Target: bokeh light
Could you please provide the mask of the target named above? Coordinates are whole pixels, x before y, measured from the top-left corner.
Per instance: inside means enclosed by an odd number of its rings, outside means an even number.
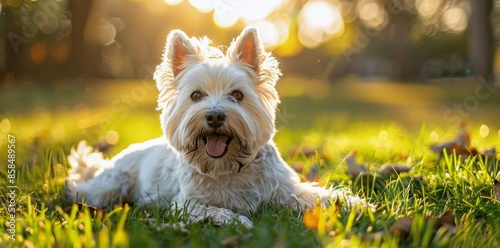
[[[111,145],[116,145],[119,141],[119,133],[117,131],[113,130],[110,131],[106,133],[104,138],[107,143]]]
[[[112,43],[115,39],[117,31],[116,30],[115,26],[110,23],[109,21],[105,20],[100,23],[97,27],[95,32],[95,36],[98,42],[102,45],[108,45]]]
[[[439,134],[435,131],[432,131],[429,136],[429,139],[431,143],[435,143],[439,142],[440,136],[439,138]]]
[[[484,138],[488,136],[489,134],[489,127],[487,125],[483,124],[480,127],[479,132],[480,136]]]
[[[388,139],[389,135],[387,131],[385,130],[381,130],[383,131],[380,131],[378,136],[379,140],[384,141],[386,141]]]
[[[227,28],[233,26],[237,22],[239,17],[235,11],[226,11],[215,9],[213,17],[214,21],[216,25],[223,28]]]
[[[465,10],[461,8],[457,7],[452,7],[445,12],[442,18],[442,20],[445,30],[446,30],[450,32],[459,33],[464,31],[467,26],[467,16]]]
[[[425,19],[428,19],[432,17],[436,14],[439,9],[439,7],[441,4],[442,0],[417,0],[415,3],[417,11],[418,11],[419,15]]]
[[[299,14],[299,39],[304,46],[311,48],[313,48],[319,45],[323,42],[331,38],[340,36],[344,30],[344,23],[338,7],[330,2],[322,1],[309,1],[304,5]]]
[[[3,119],[0,123],[0,131],[5,132],[3,133],[8,133],[10,131],[11,127],[11,123],[10,123],[9,119]]]
[[[175,6],[180,4],[184,1],[182,0],[164,0],[166,4],[170,5],[171,6]]]
[[[214,1],[198,0],[189,0],[189,3],[199,11],[203,13],[207,13],[213,10],[214,8]]]
[[[384,7],[378,1],[368,0],[358,1],[358,14],[360,19],[364,25],[370,28],[375,30],[379,30],[384,29],[388,22],[388,15]]]
[[[69,42],[62,42],[62,43],[55,44],[51,50],[51,56],[56,63],[60,64],[64,62],[68,59],[70,52]]]
[[[240,17],[244,19],[248,24],[255,21],[262,20],[271,14],[276,8],[282,4],[282,0],[253,0],[251,1],[233,1],[234,2],[238,2],[242,3],[238,6],[238,10]],[[220,1],[223,2],[225,1]]]
[[[267,47],[271,47],[276,45],[277,44],[279,39],[278,34],[278,30],[276,26],[274,24],[267,21],[260,21],[253,24],[253,26],[258,30],[259,34],[263,41],[265,46]]]
[[[48,47],[46,42],[42,41],[37,41],[31,48],[31,57],[32,61],[36,64],[40,64],[46,61],[46,60],[48,56]]]

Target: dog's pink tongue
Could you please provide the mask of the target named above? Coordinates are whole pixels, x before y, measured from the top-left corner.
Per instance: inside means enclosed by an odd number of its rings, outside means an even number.
[[[211,135],[212,136],[207,136],[206,150],[207,154],[213,157],[220,157],[224,152],[226,148],[226,143],[228,138],[227,136]]]

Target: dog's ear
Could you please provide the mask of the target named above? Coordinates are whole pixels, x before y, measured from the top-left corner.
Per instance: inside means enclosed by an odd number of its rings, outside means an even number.
[[[260,65],[263,58],[265,51],[262,43],[258,36],[257,29],[250,27],[243,30],[239,37],[235,39],[228,50],[228,55],[229,61],[234,63],[241,62],[248,66],[252,69],[259,75]]]
[[[191,63],[195,63],[200,61],[197,50],[193,44],[190,39],[183,31],[178,30],[174,30],[169,33],[167,40],[163,62],[168,62],[171,69],[174,77],[175,77],[184,69]]]
[[[165,50],[162,61],[157,67],[153,78],[156,80],[157,86],[160,91],[165,88],[166,85],[172,83],[177,76],[189,65],[201,61],[199,53],[198,54],[199,49],[185,33],[179,30],[172,30],[168,36],[165,46]]]

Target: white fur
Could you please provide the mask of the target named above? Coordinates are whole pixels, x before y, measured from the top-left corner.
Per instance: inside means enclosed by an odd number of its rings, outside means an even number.
[[[73,202],[84,201],[88,204],[99,207],[118,202],[134,202],[145,205],[157,204],[163,207],[188,207],[192,221],[199,221],[209,217],[216,223],[224,224],[237,220],[247,226],[252,226],[251,221],[243,215],[265,202],[297,208],[304,207],[311,208],[317,205],[317,201],[329,204],[330,200],[336,201],[340,196],[349,204],[366,204],[359,197],[346,195],[344,191],[334,191],[300,182],[299,176],[284,162],[272,140],[275,132],[275,109],[280,100],[274,87],[280,74],[277,62],[272,56],[264,51],[255,29],[248,28],[232,43],[225,55],[218,49],[209,46],[209,39],[190,39],[181,31],[172,31],[167,40],[165,55],[155,74],[155,78],[159,90],[158,107],[162,112],[160,116],[164,137],[132,145],[110,160],[105,159],[82,141],[68,158],[72,167],[67,182],[67,194]],[[214,133],[232,137],[225,154],[219,158],[213,158],[207,155],[202,137]],[[207,125],[206,116],[209,111],[223,112],[226,117],[222,126],[214,128]],[[231,95],[236,89],[245,97],[239,102]],[[195,102],[190,96],[197,90],[204,96]]]

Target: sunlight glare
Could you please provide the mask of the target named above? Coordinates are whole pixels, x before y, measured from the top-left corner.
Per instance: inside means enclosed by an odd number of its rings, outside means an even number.
[[[233,11],[226,11],[221,13],[221,12],[216,9],[213,16],[213,19],[216,25],[222,28],[227,28],[233,26],[238,20],[238,15]]]
[[[254,26],[258,31],[259,35],[263,42],[265,47],[267,48],[271,48],[277,45],[278,41],[279,41],[279,36],[277,27],[272,23],[267,21],[258,21],[260,22],[253,23],[252,26]]]
[[[272,22],[277,29],[278,31],[278,45],[282,44],[287,41],[289,34],[289,30],[290,20],[279,19]]]
[[[118,143],[119,139],[119,133],[117,131],[113,130],[106,132],[104,139],[105,137],[106,142],[111,145],[116,145]]]
[[[174,6],[181,4],[183,1],[184,0],[164,0],[164,1],[167,5]]]
[[[98,42],[102,45],[108,45],[112,43],[115,39],[117,32],[115,26],[111,24],[108,20],[101,22],[96,28],[95,32],[95,36]]]
[[[338,16],[339,12],[338,9],[334,9],[332,5],[326,2],[322,1],[311,1],[306,4],[301,11],[300,16],[304,24],[312,28],[320,28],[325,29],[331,27],[336,22],[337,22],[340,16]]]
[[[489,134],[489,127],[487,125],[483,124],[480,127],[479,132],[480,136],[484,138],[488,136]]]
[[[374,29],[379,30],[383,29],[387,24],[388,20],[387,14],[384,7],[377,2],[371,1],[364,1],[359,3],[360,5],[358,12],[359,13],[359,17],[364,24],[370,28]]]
[[[330,38],[340,36],[344,30],[344,23],[338,7],[326,1],[309,1],[304,5],[299,14],[300,25],[299,30],[299,39],[304,46],[313,48]]]
[[[8,133],[10,131],[11,127],[11,125],[9,119],[5,119],[0,122],[0,131],[5,132],[3,133]]]
[[[467,17],[466,12],[462,8],[456,7],[452,7],[446,11],[442,19],[443,23],[445,27],[446,31],[458,33],[464,31],[467,26]]]
[[[380,131],[378,136],[379,140],[384,141],[386,141],[387,140],[389,135],[387,131],[385,130],[381,130],[383,131]]]
[[[214,8],[214,6],[213,1],[199,0],[189,0],[189,3],[199,11],[203,13],[207,13],[213,10]]]
[[[434,131],[433,130],[430,134],[429,138],[431,143],[435,143],[439,141],[439,134]]]
[[[282,4],[282,0],[255,0],[251,1],[243,1],[239,7],[240,13],[240,17],[244,19],[245,21],[250,22],[261,20],[265,19],[270,14],[278,7]]]
[[[430,18],[438,11],[438,7],[441,5],[441,0],[417,0],[415,4],[419,14],[424,18]]]

